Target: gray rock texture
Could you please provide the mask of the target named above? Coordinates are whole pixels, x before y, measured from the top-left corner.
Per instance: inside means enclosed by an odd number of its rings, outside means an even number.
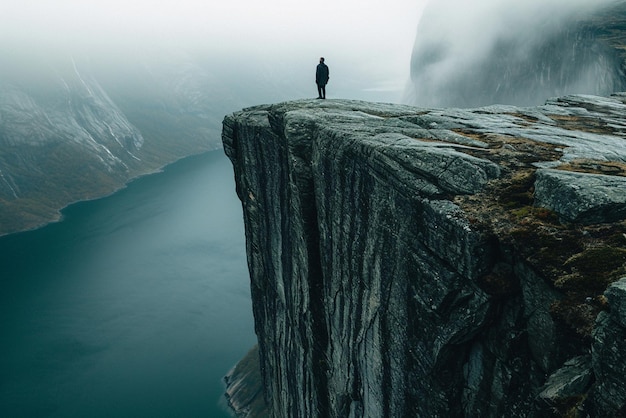
[[[265,398],[273,417],[474,417],[611,416],[626,405],[620,391],[626,380],[609,347],[623,354],[623,323],[616,322],[626,298],[611,284],[626,274],[626,227],[623,202],[626,167],[626,97],[568,96],[534,108],[496,106],[474,109],[432,109],[341,100],[307,100],[252,107],[225,117],[222,135],[225,151],[233,163],[237,192],[243,206],[253,304]],[[598,198],[600,190],[611,199]],[[571,188],[577,185],[574,204]]]
[[[252,417],[257,418],[268,417],[267,405],[264,399],[262,378],[259,366],[258,355],[258,346],[255,346],[236,366],[232,368],[224,378],[224,382],[226,385],[226,391],[225,395],[229,407],[236,416],[242,418]]]
[[[598,382],[592,391],[592,398],[597,406],[597,416],[623,416],[626,412],[626,304],[626,276],[609,287],[605,294],[611,309],[607,312],[601,312],[597,320],[594,338],[592,355],[593,367]]]
[[[537,171],[537,180],[535,186],[535,196],[538,206],[549,208],[557,212],[566,220],[572,222],[591,223],[617,221],[626,217],[626,177],[622,177],[583,173],[567,172],[549,169],[543,169]]]

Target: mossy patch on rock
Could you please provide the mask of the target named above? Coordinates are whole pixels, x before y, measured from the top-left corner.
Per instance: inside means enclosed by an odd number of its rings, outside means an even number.
[[[594,174],[617,175],[622,176],[626,176],[626,164],[624,163],[613,161],[608,162],[606,161],[601,161],[586,159],[575,159],[558,167],[558,169],[568,171],[580,172]]]
[[[572,115],[549,115],[557,124],[561,128],[569,130],[603,134],[612,134],[614,130],[605,120],[595,117],[583,117]]]
[[[623,275],[626,261],[626,227],[623,223],[582,225],[575,223],[563,224],[555,212],[535,205],[534,190],[536,169],[533,164],[540,158],[553,157],[559,151],[548,144],[529,144],[522,140],[517,140],[517,151],[509,151],[508,160],[502,158],[497,161],[506,167],[504,175],[488,184],[484,191],[472,196],[455,197],[454,201],[462,207],[474,227],[494,234],[503,246],[510,246],[518,257],[522,257],[556,289],[563,293],[563,299],[555,302],[550,310],[555,320],[563,327],[562,332],[565,339],[589,342],[595,319],[599,311],[605,308],[601,295],[608,285]],[[597,162],[590,160],[575,160],[562,167],[567,170],[595,173],[622,174],[623,164],[612,162]],[[511,289],[511,281],[501,279],[501,275],[488,274],[483,279],[485,289],[490,295],[508,294]],[[528,148],[535,152],[534,159],[524,152],[520,152],[518,148]],[[471,152],[484,154],[489,151],[480,150]],[[483,135],[480,140],[488,141]]]
[[[564,267],[573,273],[563,277],[569,277],[569,280],[563,280],[559,281],[561,288],[565,290],[585,291],[597,293],[603,292],[610,283],[616,280],[626,272],[626,249],[607,246],[596,248],[589,248],[575,255],[565,262]]]

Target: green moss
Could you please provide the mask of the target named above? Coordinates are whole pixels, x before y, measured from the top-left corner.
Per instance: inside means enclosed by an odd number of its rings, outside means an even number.
[[[535,170],[527,170],[518,173],[511,178],[509,184],[502,188],[499,194],[499,201],[503,206],[505,208],[517,208],[527,206],[532,206],[535,177]]]
[[[571,334],[575,337],[589,341],[597,315],[601,310],[606,308],[606,300],[602,294],[609,284],[617,280],[626,273],[626,249],[608,246],[601,246],[588,248],[570,257],[563,265],[564,273],[554,281],[555,286],[564,293],[565,297],[551,306],[553,316],[565,329],[565,333]]]
[[[538,220],[554,224],[559,222],[559,217],[554,211],[544,208],[533,208],[533,214]]]
[[[622,248],[608,247],[601,247],[599,248],[591,248],[575,255],[565,262],[564,266],[570,273],[562,278],[559,282],[561,288],[565,290],[581,291],[585,291],[589,293],[602,293],[610,283],[619,279],[622,275],[626,273],[626,249]]]
[[[516,209],[511,212],[515,217],[519,218],[523,218],[531,215],[532,211],[532,207],[530,206],[523,206],[523,207]]]
[[[602,308],[597,302],[597,299],[592,298],[590,300],[583,296],[569,293],[564,300],[554,302],[550,307],[550,311],[559,329],[563,343],[571,345],[576,352],[575,347],[579,347],[582,342],[586,345],[590,345],[592,340],[591,335],[598,314]]]
[[[546,278],[554,282],[558,278],[564,274],[563,267],[564,263],[574,255],[579,253],[583,250],[584,246],[581,240],[581,234],[574,231],[566,230],[561,228],[542,225],[536,218],[526,218],[530,220],[526,223],[521,225],[511,231],[509,236],[516,251],[529,261],[531,265]]]
[[[512,210],[509,212],[518,220],[522,220],[522,219],[531,217],[536,219],[538,221],[550,223],[558,223],[558,215],[554,212],[548,209],[544,208],[534,207],[526,205],[526,206],[519,207]]]

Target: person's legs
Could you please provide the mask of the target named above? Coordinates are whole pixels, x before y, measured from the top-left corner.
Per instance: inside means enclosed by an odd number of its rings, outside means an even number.
[[[325,85],[321,85],[321,90],[322,94],[320,96],[324,99],[326,98]]]
[[[322,96],[322,92],[323,86],[322,86],[319,84],[317,84],[318,94],[318,99],[324,98]]]

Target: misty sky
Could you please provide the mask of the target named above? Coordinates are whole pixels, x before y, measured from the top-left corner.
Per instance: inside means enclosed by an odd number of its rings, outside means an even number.
[[[413,73],[413,88],[407,89],[407,103],[423,106],[476,106],[497,103],[524,105],[540,105],[551,96],[576,93],[591,94],[609,94],[619,87],[615,69],[610,60],[600,60],[590,46],[584,55],[578,48],[585,48],[584,39],[579,39],[576,45],[562,46],[563,51],[547,59],[539,52],[564,36],[566,30],[577,30],[575,21],[621,0],[482,0],[471,2],[464,0],[432,0],[425,9],[417,29]],[[507,60],[507,66],[502,65],[502,58]],[[542,58],[541,65],[535,62]],[[531,70],[534,77],[528,75]]]
[[[44,49],[48,50],[74,48],[98,50],[104,48],[115,55],[116,49],[131,48],[161,49],[184,48],[215,55],[217,60],[227,56],[254,65],[255,60],[274,62],[278,66],[296,65],[293,61],[305,61],[314,67],[322,54],[331,68],[331,83],[334,75],[348,77],[350,70],[372,80],[371,89],[402,89],[409,76],[410,57],[420,14],[427,0],[321,0],[306,2],[298,2],[291,0],[150,0],[3,0],[0,4],[0,41],[14,49]]]

